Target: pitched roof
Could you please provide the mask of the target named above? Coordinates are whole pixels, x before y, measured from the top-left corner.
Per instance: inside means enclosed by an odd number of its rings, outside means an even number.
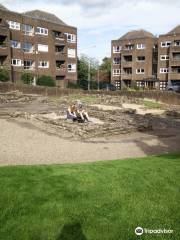
[[[171,35],[180,34],[180,25],[177,26],[171,30],[171,31],[167,33],[167,35]]]
[[[118,39],[121,40],[129,40],[141,38],[155,38],[155,36],[151,33],[142,29],[138,30],[136,30],[130,31],[124,35],[120,38]]]
[[[65,23],[57,17],[56,16],[56,15],[43,11],[38,10],[34,10],[32,11],[28,11],[23,13],[23,15],[31,17],[38,19],[47,21],[58,24],[62,25],[66,25],[66,23]]]
[[[0,4],[0,9],[4,10],[9,11],[4,5]]]

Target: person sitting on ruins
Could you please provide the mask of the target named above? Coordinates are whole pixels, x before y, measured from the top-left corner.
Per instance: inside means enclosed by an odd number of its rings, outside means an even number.
[[[76,107],[77,105],[77,110],[76,114],[78,118],[79,122],[86,122],[84,121],[90,122],[88,113],[86,111],[83,107],[83,104],[79,101],[77,101]]]
[[[74,104],[69,106],[67,112],[67,119],[70,119],[74,121],[77,121],[78,118],[76,114],[77,112],[77,108],[75,102]]]

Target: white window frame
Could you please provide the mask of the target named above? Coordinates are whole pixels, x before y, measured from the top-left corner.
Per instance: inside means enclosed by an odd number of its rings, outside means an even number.
[[[20,23],[19,22],[11,21],[7,21],[8,25],[9,23],[9,28],[15,30],[20,30]]]
[[[33,53],[34,51],[34,47],[32,43],[24,42],[23,41],[22,46],[24,53]],[[27,48],[24,47],[24,44],[30,44],[31,45],[31,49]]]
[[[113,46],[113,53],[120,53],[122,48],[121,46]]]
[[[76,71],[76,64],[72,63],[70,63],[70,65],[69,63],[67,67],[68,71],[68,72],[75,73]],[[70,66],[71,66],[71,67],[70,68]]]
[[[137,44],[137,49],[146,49],[146,44],[144,43],[139,43],[141,44]]]
[[[46,36],[48,36],[48,29],[46,28],[41,27],[37,27],[36,30],[36,34]]]
[[[21,43],[20,42],[15,40],[11,40],[10,44],[11,43],[11,48],[20,49],[21,47]],[[13,42],[18,44],[17,45],[16,47],[12,45]]]
[[[76,49],[70,48],[68,48],[68,58],[76,58]]]
[[[74,34],[69,33],[65,33],[65,34],[67,37],[67,42],[72,43],[76,43],[76,35]]]
[[[49,50],[49,49],[48,45],[40,44],[38,44],[37,48],[38,46],[38,52],[48,52]]]
[[[121,69],[113,69],[113,76],[120,76],[121,74]]]
[[[180,40],[175,40],[174,45],[175,46],[180,46]]]
[[[169,60],[169,55],[160,55],[160,61],[165,61]]]
[[[41,61],[39,61],[38,64],[38,68],[46,69],[49,68],[49,61],[43,60]]]
[[[169,72],[169,68],[160,68],[160,73],[163,74],[168,74]]]
[[[11,59],[11,64],[12,66],[21,67],[22,65],[22,60],[20,59]],[[14,64],[14,62],[15,62],[15,63]]]
[[[24,34],[24,35],[33,36],[34,34],[34,27],[28,24],[22,24],[22,30]],[[31,30],[28,30],[28,27],[31,27]]]
[[[170,46],[171,42],[172,41],[163,41],[165,42],[161,42],[161,47],[164,48],[168,48]]]
[[[145,69],[141,68],[140,69],[136,69],[136,74],[139,74],[137,75],[141,74],[145,74]]]

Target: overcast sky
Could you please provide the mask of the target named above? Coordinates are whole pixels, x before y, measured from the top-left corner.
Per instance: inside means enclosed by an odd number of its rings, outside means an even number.
[[[106,56],[110,56],[111,39],[116,39],[130,30],[139,29],[145,29],[152,32],[153,34],[157,35],[165,33],[169,31],[176,26],[180,24],[180,0],[105,0],[35,0],[37,1],[29,0],[0,0],[0,3],[11,10],[21,12],[36,9],[47,11],[55,14],[67,24],[78,27],[78,42],[79,54],[83,53],[100,60]],[[92,48],[90,47],[96,44],[96,48]]]

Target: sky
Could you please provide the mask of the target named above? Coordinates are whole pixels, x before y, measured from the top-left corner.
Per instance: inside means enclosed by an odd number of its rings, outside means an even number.
[[[37,9],[53,13],[62,20],[69,25],[77,27],[78,31],[78,55],[85,54],[101,61],[105,56],[110,57],[111,47],[111,40],[117,39],[129,31],[140,29],[144,29],[151,32],[155,35],[163,34],[168,32],[175,27],[180,24],[180,0],[35,0],[37,1],[29,0],[0,0],[1,5],[2,4],[10,10],[21,12],[33,10]]]

